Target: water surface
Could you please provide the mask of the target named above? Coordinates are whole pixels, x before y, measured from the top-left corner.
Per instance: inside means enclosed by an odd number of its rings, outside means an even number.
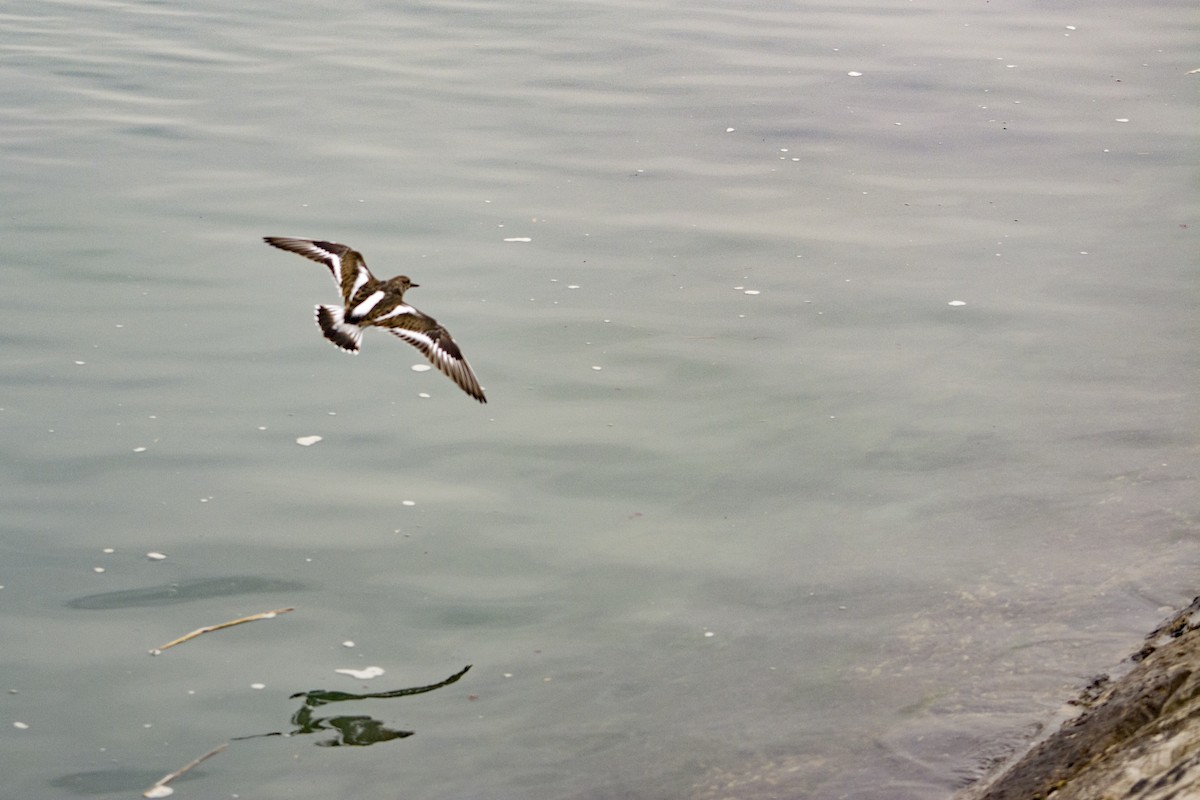
[[[378,793],[416,798],[943,797],[1018,744],[1095,672],[1114,668],[1166,611],[1194,595],[1198,536],[1196,358],[1196,19],[1190,4],[957,4],[887,0],[872,5],[557,3],[292,4],[285,13],[224,3],[13,2],[0,15],[4,295],[0,561],[4,630],[0,773],[20,797],[127,797],[228,738],[286,729],[300,691],[378,692],[432,684],[472,664],[460,682],[420,696],[364,701],[354,711],[415,735],[362,748],[321,748],[306,736],[242,740],[177,783],[181,795],[313,798]],[[403,272],[422,285],[408,298],[452,330],[489,394],[480,407],[398,341],[370,331],[357,358],[338,353],[312,325],[312,305],[336,297],[322,267],[262,245],[267,233],[350,242],[381,277]],[[147,650],[201,627],[287,605],[291,614],[210,634],[151,659]],[[333,671],[369,665],[387,672],[365,683]]]

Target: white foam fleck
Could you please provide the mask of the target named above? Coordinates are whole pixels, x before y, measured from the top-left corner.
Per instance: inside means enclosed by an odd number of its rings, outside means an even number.
[[[138,453],[144,452],[148,449],[144,446],[140,446],[133,449],[133,452]]]
[[[859,77],[863,76],[863,72],[851,71],[846,74],[851,77]]]
[[[510,237],[503,240],[505,242],[515,242],[526,243],[532,241],[531,237]]]
[[[80,360],[76,360],[74,363],[77,365],[84,365],[87,363],[84,361]]]
[[[355,642],[351,640],[347,640],[342,643],[343,647],[352,648],[356,646]]]
[[[349,668],[335,669],[335,673],[347,675],[359,680],[368,680],[382,675],[386,672],[382,668],[375,666],[370,666],[361,670]]]
[[[13,722],[13,727],[18,729],[23,730],[29,729],[30,726],[26,723],[19,721]]]
[[[266,685],[263,683],[251,683],[250,688],[257,690],[265,689]]]
[[[104,567],[94,567],[92,571],[98,574],[104,573],[106,571]]]
[[[760,290],[746,289],[743,294],[750,295],[757,295],[761,294]]]
[[[165,560],[167,557],[166,555],[160,552],[155,551],[151,551],[146,554],[147,559],[157,561]]]
[[[411,370],[415,372],[422,372],[429,371],[433,368],[427,364],[415,364],[411,366]]]
[[[429,393],[421,392],[422,393],[418,393],[418,397],[424,399],[428,399],[432,397]]]
[[[296,442],[298,445],[308,447],[322,440],[323,437],[316,435],[297,437]]]
[[[594,365],[590,368],[595,371],[598,371],[602,370],[602,366]]]
[[[151,800],[168,797],[174,794],[174,789],[166,785],[156,785],[144,791],[142,796]]]
[[[402,505],[411,507],[416,505],[415,501],[409,500],[404,500],[403,502],[402,500]]]
[[[953,300],[948,302],[948,305],[956,307],[959,306],[965,306],[967,302],[959,300]]]

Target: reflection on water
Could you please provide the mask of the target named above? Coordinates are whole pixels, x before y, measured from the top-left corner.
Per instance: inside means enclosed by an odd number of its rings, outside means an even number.
[[[398,690],[357,694],[330,690],[312,690],[291,695],[291,698],[304,697],[304,705],[293,714],[290,722],[296,728],[289,732],[281,732],[234,737],[233,741],[274,736],[295,736],[327,730],[337,730],[336,737],[316,742],[320,746],[332,747],[341,746],[364,746],[412,736],[415,731],[402,731],[389,728],[382,722],[371,717],[362,715],[354,716],[343,715],[328,717],[315,717],[313,709],[330,704],[357,700],[378,699],[390,699],[427,693],[454,684],[471,669],[470,664],[457,673],[435,684]]]
[[[291,723],[296,729],[284,735],[293,736],[329,730],[336,731],[336,736],[314,742],[318,746],[327,747],[350,746],[365,746],[413,736],[414,731],[405,731],[389,728],[382,722],[371,717],[363,715],[354,716],[346,715],[327,717],[316,717],[311,708],[303,707],[292,716]]]

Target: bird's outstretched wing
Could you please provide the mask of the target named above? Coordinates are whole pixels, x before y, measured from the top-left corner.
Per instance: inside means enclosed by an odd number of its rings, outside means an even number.
[[[435,367],[450,378],[469,395],[482,403],[486,403],[485,395],[474,373],[448,331],[431,317],[408,305],[402,305],[385,315],[372,321],[372,325],[384,328],[394,335],[412,345],[422,352]]]
[[[263,240],[272,246],[295,253],[327,266],[342,295],[344,304],[349,304],[350,300],[361,287],[373,278],[361,254],[346,245],[332,242],[288,237],[266,236]]]

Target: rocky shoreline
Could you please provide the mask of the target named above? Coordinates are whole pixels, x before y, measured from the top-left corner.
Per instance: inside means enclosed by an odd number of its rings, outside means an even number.
[[[1119,679],[1096,678],[1073,703],[1082,711],[989,778],[957,794],[956,800],[1166,800],[1200,799],[1200,596],[1149,635],[1145,646],[1130,658],[1136,665]]]

